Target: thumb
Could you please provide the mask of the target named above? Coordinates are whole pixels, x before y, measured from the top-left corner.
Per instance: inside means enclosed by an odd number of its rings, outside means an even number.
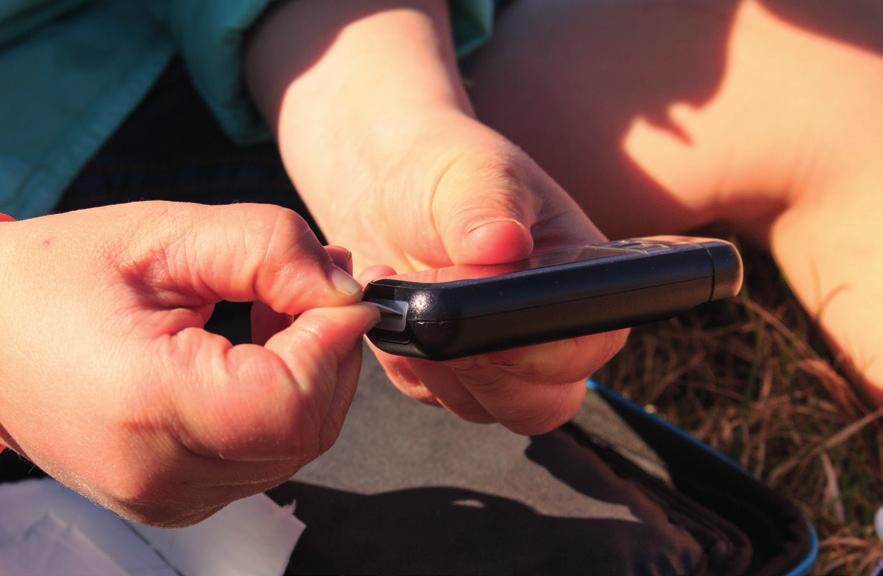
[[[305,464],[326,450],[336,438],[355,391],[361,360],[361,338],[379,319],[379,313],[370,305],[356,304],[329,308],[316,308],[303,313],[288,327],[271,337],[264,347],[247,344],[234,346],[221,337],[200,330],[186,329],[165,342],[166,355],[160,355],[160,369],[169,366],[168,381],[176,383],[171,389],[182,441],[191,451],[202,455],[242,461],[290,460]]]
[[[450,260],[455,264],[495,264],[516,261],[528,257],[534,248],[530,229],[536,221],[539,208],[538,195],[531,189],[532,171],[538,169],[527,156],[520,152],[487,158],[471,158],[451,166],[439,181],[434,198],[433,213],[438,231]]]

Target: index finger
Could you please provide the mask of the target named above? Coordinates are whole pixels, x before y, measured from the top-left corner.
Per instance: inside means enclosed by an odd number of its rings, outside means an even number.
[[[459,380],[488,413],[514,432],[525,434],[537,434],[549,431],[569,420],[578,409],[585,393],[585,380],[619,351],[626,339],[627,331],[621,330],[497,352],[445,362],[453,370]]]
[[[629,333],[628,329],[570,338],[551,342],[491,352],[480,356],[448,361],[452,368],[459,371],[472,371],[484,366],[492,367],[519,378],[535,380],[539,382],[567,382],[587,378],[615,355],[623,346]]]
[[[165,213],[160,231],[135,237],[129,250],[130,264],[127,271],[145,295],[164,308],[193,307],[223,300],[239,302],[260,300],[277,312],[294,315],[315,307],[344,305],[358,301],[362,287],[342,268],[337,266],[304,220],[293,211],[270,205],[239,204],[227,206],[206,206],[190,205],[187,211],[180,204]]]

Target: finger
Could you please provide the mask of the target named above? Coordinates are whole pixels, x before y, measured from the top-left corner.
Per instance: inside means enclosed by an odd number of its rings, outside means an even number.
[[[569,420],[579,408],[585,393],[585,379],[618,352],[625,340],[627,331],[612,332],[505,351],[446,362],[456,374],[459,380],[490,415],[513,431],[524,434],[537,434],[549,431]]]
[[[181,423],[180,440],[189,450],[207,457],[246,461],[293,460],[303,464],[313,459],[328,447],[329,432],[324,419],[330,415],[335,418],[347,409],[333,403],[346,403],[351,396],[345,395],[336,400],[335,391],[341,377],[353,378],[351,367],[342,375],[339,368],[359,344],[363,334],[380,319],[378,313],[371,305],[357,304],[343,307],[313,309],[301,314],[292,325],[270,338],[264,347],[249,345],[233,346],[223,338],[195,328],[186,329],[170,337],[157,356],[164,369],[170,371],[165,380],[177,383],[172,391],[176,416]],[[340,384],[355,387],[354,381]]]
[[[335,245],[329,245],[324,247],[324,249],[335,265],[352,275],[353,269],[353,260],[352,253],[344,247]]]
[[[306,428],[305,433],[313,435],[304,444],[316,448],[311,460],[329,448],[337,438],[354,395],[361,365],[361,348],[362,336],[380,321],[380,315],[376,308],[365,303],[351,306],[329,309],[314,309],[302,314],[289,329],[274,336],[266,345],[267,349],[276,352],[285,362],[302,391],[304,397],[309,399],[309,413],[317,419],[315,424]]]
[[[164,306],[177,307],[182,305],[181,296],[195,297],[201,303],[221,300],[236,301],[263,301],[276,312],[294,315],[313,307],[342,305],[358,301],[362,287],[343,269],[337,266],[301,217],[292,211],[271,205],[238,204],[229,206],[195,207],[187,212],[175,211],[176,216],[165,219],[159,247],[152,235],[140,244],[130,271],[146,292]]]
[[[395,270],[389,266],[381,265],[376,265],[369,267],[362,271],[358,278],[359,282],[365,285],[372,281],[393,276],[396,274]]]
[[[530,231],[537,218],[538,205],[537,196],[531,188],[532,183],[531,170],[539,170],[526,155],[513,148],[466,160],[450,168],[438,183],[433,205],[433,216],[448,256],[454,264],[495,264],[525,259],[533,251],[533,241]]]
[[[515,378],[499,371],[493,378],[479,379],[467,374],[457,373],[460,379],[486,411],[497,421],[515,433],[526,435],[534,435],[543,434],[555,429],[570,420],[575,415],[582,403],[586,389],[585,379],[566,383],[541,383]]]
[[[382,351],[369,341],[368,346],[374,353],[390,380],[402,393],[411,398],[425,404],[438,406],[440,405],[434,393],[427,388],[413,370],[412,365],[408,358],[392,355]]]
[[[192,523],[186,520],[199,512],[221,507],[234,500],[254,494],[286,481],[297,471],[299,464],[293,461],[243,462],[202,456],[183,448],[175,437],[165,434],[148,434],[133,437],[134,442],[119,447],[121,454],[115,459],[119,464],[112,475],[102,476],[102,490],[98,492],[85,492],[88,496],[123,515],[140,522],[155,525],[182,525]],[[166,454],[149,462],[144,459],[144,454]],[[82,485],[79,478],[73,483]]]
[[[176,528],[194,525],[208,518],[233,502],[268,491],[286,482],[290,478],[283,478],[248,485],[204,488],[190,492],[180,491],[160,500],[144,502],[139,506],[129,506],[129,514],[121,513],[126,517],[140,523],[165,528]]]
[[[259,345],[265,344],[272,336],[288,327],[294,319],[291,315],[277,312],[259,300],[252,305],[251,312],[252,342]],[[325,251],[335,265],[348,273],[352,275],[352,254],[345,248],[338,246],[326,246]]]
[[[195,504],[191,498],[185,501],[139,501],[129,502],[105,500],[99,498],[95,501],[105,508],[111,510],[122,518],[140,525],[169,529],[191,526],[208,518],[222,509],[225,505],[202,506],[194,508]]]
[[[321,434],[325,445],[330,446],[335,442],[343,426],[345,418],[356,392],[362,361],[362,351],[361,342],[357,341],[349,353],[339,362],[338,373],[338,382],[331,401],[329,411],[322,423],[323,427]]]
[[[463,419],[475,423],[489,423],[497,421],[476,399],[471,393],[460,381],[457,374],[450,368],[440,363],[412,359],[409,363],[414,374],[425,388],[432,393],[439,404]]]
[[[234,501],[258,494],[284,483],[285,479],[278,481],[271,481],[245,486],[192,488],[194,487],[181,487],[160,498],[126,501],[105,501],[101,503],[123,517],[139,524],[165,528],[180,528],[198,523],[213,515]]]
[[[459,381],[457,376],[451,368],[442,363],[425,361],[387,354],[369,343],[391,382],[403,393],[413,399],[425,404],[444,407],[467,421],[478,423],[488,423],[496,421]]]
[[[617,331],[572,338],[530,346],[493,352],[487,355],[487,362],[502,371],[522,379],[540,382],[569,382],[587,378],[619,352],[627,338],[628,330]]]

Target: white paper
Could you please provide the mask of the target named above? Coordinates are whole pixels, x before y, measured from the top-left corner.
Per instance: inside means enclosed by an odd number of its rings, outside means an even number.
[[[68,576],[127,576],[127,574],[77,528],[61,521],[54,514],[47,514],[27,529],[24,533],[0,546],[0,569],[4,576],[38,576],[58,574],[64,574]]]
[[[130,526],[113,513],[100,507],[49,478],[9,484],[0,484],[0,543],[17,537],[50,513],[63,522],[74,526],[128,574],[140,576],[178,576],[174,570],[155,552],[144,541]]]
[[[293,515],[293,506],[280,507],[267,496],[261,494],[231,504],[213,516],[192,527],[172,530],[133,525],[135,529],[149,541],[171,565],[187,576],[238,576],[244,574],[252,576],[279,576],[283,574],[294,547],[304,529],[305,525]]]
[[[191,527],[176,529],[158,529],[131,524],[50,479],[43,479],[0,485],[0,573],[4,576],[80,576],[72,567],[83,567],[83,574],[118,576],[237,576],[244,574],[259,576],[279,576],[283,574],[293,549],[305,526],[292,514],[293,506],[280,507],[263,494],[235,502],[209,519]],[[37,565],[41,558],[46,563]]]

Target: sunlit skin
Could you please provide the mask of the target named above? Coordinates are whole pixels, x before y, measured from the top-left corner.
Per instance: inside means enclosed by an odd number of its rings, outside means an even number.
[[[0,353],[0,439],[59,480],[129,519],[166,526],[191,524],[215,512],[229,502],[276,486],[328,448],[337,436],[354,392],[360,367],[362,335],[380,319],[372,306],[358,303],[361,290],[345,272],[349,254],[338,248],[323,249],[302,218],[283,208],[243,204],[225,208],[154,202],[99,208],[0,225],[0,275],[4,301],[15,305],[0,307],[0,333],[7,335]],[[219,299],[262,302],[266,308],[298,317],[262,344],[233,346],[227,340],[201,329]],[[260,314],[255,318],[256,332],[267,331]]]

